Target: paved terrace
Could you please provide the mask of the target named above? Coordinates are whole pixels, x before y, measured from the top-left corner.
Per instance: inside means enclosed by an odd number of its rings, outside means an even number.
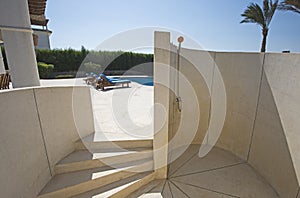
[[[153,125],[152,121],[153,111],[153,93],[154,91],[153,86],[144,86],[136,82],[132,82],[129,88],[115,87],[107,87],[104,92],[91,87],[91,92],[94,116],[95,128],[95,135],[93,135],[94,140],[104,140],[133,139],[149,139],[153,138]],[[58,80],[41,80],[41,86],[63,86],[82,85],[86,85],[82,79],[62,79]]]

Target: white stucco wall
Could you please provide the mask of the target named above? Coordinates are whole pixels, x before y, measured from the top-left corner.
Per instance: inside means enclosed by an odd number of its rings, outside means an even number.
[[[38,86],[40,85],[39,76],[37,68],[36,56],[35,54],[32,36],[32,34],[27,32],[23,32],[2,30],[2,34],[4,41],[4,46],[9,70],[12,82],[12,86],[15,88],[27,87]]]
[[[169,139],[175,141],[173,145],[179,148],[183,144],[193,143],[194,144],[198,144],[203,143],[205,134],[208,128],[210,104],[210,99],[209,90],[211,88],[214,64],[213,58],[215,53],[181,48],[179,60],[180,64],[179,91],[179,97],[181,97],[182,103],[182,112],[178,112],[178,107],[175,96],[177,80],[176,71],[177,57],[178,59],[176,48],[173,50],[172,65],[174,69],[171,74],[171,89],[175,89],[170,94],[170,124]],[[193,131],[193,134],[187,135],[186,131]],[[182,138],[173,139],[176,135]]]
[[[274,100],[278,110],[282,125],[284,129],[285,134],[293,161],[295,165],[296,172],[299,183],[300,181],[300,152],[299,154],[300,146],[300,138],[299,134],[300,124],[300,107],[299,103],[300,99],[300,54],[266,54],[266,58],[264,66],[265,73],[271,89],[273,94]]]
[[[263,61],[263,55],[259,53],[225,53],[217,52],[215,60],[216,64],[219,69],[223,79],[226,91],[227,99],[227,109],[225,123],[220,137],[217,143],[217,146],[229,150],[241,158],[245,160],[247,159],[252,135],[258,99]]]
[[[0,92],[0,113],[0,154],[1,159],[0,168],[0,189],[2,197],[35,197],[43,187],[51,178],[51,172],[55,163],[68,154],[73,151],[73,143],[82,136],[87,135],[94,132],[93,118],[90,94],[88,87],[78,87],[74,88],[78,98],[74,100],[76,117],[72,108],[72,97],[73,87],[53,87],[49,88],[39,88],[17,89]],[[74,119],[82,122],[76,123],[81,130],[79,135],[75,125]]]
[[[298,189],[298,185],[294,167],[287,142],[284,130],[283,130],[279,114],[268,82],[264,73],[262,83],[257,113],[254,128],[248,163],[258,172],[274,187],[281,197],[296,197]]]
[[[300,54],[288,54],[268,53],[265,58],[264,71],[259,101],[258,111],[256,119],[250,155],[249,163],[263,175],[275,188],[282,197],[296,197],[299,186],[299,175],[300,161],[299,146],[300,138],[299,134],[300,126],[299,122],[300,116],[300,104],[299,106],[300,97],[299,93],[300,87],[299,78],[300,80]]]
[[[50,87],[48,88],[43,88],[35,89],[36,102],[37,104],[39,115],[44,135],[50,163],[52,170],[56,163],[66,155],[74,150],[74,145],[73,143],[81,137],[84,137],[93,132],[94,132],[93,127],[94,126],[92,109],[90,105],[90,91],[88,87]]]
[[[30,28],[30,23],[29,12],[28,3],[27,1],[17,0],[3,0],[2,2],[1,0],[0,15],[0,25],[2,25],[8,27],[17,27]]]
[[[0,185],[1,197],[34,197],[43,187],[51,177],[48,164],[43,140],[34,96],[33,89],[22,90],[5,92],[0,92],[0,112],[1,110],[0,119],[0,156],[1,160],[0,167]]]
[[[198,99],[198,107],[194,106],[194,111],[190,111],[185,117],[180,113],[175,111],[176,122],[175,127],[181,122],[185,121],[190,123],[196,119],[198,113],[195,109],[200,108],[200,114],[199,125],[195,139],[191,142],[195,144],[205,143],[209,140],[204,140],[208,127],[211,114],[211,102],[212,94],[215,98],[215,103],[222,99],[219,96],[218,83],[222,83],[216,74],[218,69],[224,83],[226,94],[226,105],[227,109],[224,126],[216,145],[232,152],[236,155],[246,160],[248,156],[256,110],[263,62],[263,55],[256,53],[231,53],[211,52],[186,49],[182,49],[180,59],[180,71],[191,84],[195,92]],[[185,93],[187,89],[187,85],[180,81],[180,85],[181,97],[185,98],[189,98],[190,94]],[[174,98],[170,98],[170,105],[174,104]],[[192,105],[188,102],[183,100],[183,105]],[[172,137],[175,135],[173,131],[170,131]],[[214,135],[207,135],[208,139]],[[218,116],[217,112],[214,116]],[[181,114],[181,121],[179,114]]]
[[[2,0],[0,8],[0,24],[1,36],[4,44],[8,66],[9,69],[13,87],[16,88],[38,86],[40,85],[39,76],[37,68],[37,65],[32,36],[32,32],[30,22],[28,3],[27,1],[17,0]]]
[[[224,82],[227,98],[226,106],[227,108],[225,122],[220,136],[215,146],[228,150],[246,161],[274,187],[281,197],[296,197],[299,187],[296,173],[299,172],[299,146],[300,138],[299,133],[300,97],[299,93],[300,87],[299,81],[300,77],[300,54],[274,54],[223,52],[208,52],[193,50],[183,49],[182,53],[188,60],[181,59],[180,72],[184,74],[189,81],[193,86],[197,95],[200,111],[199,127],[193,143],[206,143],[203,141],[210,117],[210,100],[209,89],[214,95],[216,78],[215,74],[216,70],[212,71],[212,64],[219,70]],[[182,122],[191,123],[195,119],[196,111],[192,111],[183,118],[177,115],[180,114],[175,111],[175,121],[174,126],[177,127]],[[182,82],[180,82],[181,92],[183,97],[190,97],[183,92],[188,87]],[[194,132],[187,130],[181,131],[179,127],[179,133],[183,133],[182,142],[188,134]],[[202,69],[205,75],[200,78],[195,69]],[[170,96],[170,112],[174,100],[174,96]],[[173,131],[169,131],[170,139],[175,135]],[[204,56],[209,53],[213,56]],[[168,117],[172,118],[173,112]],[[194,105],[195,110],[198,107]],[[212,137],[208,134],[208,138]]]

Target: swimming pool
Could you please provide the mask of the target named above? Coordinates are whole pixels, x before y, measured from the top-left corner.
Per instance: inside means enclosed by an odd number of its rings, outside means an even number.
[[[153,81],[153,77],[131,77],[125,76],[127,77],[120,77],[120,79],[124,79],[132,81],[138,83],[142,85],[148,86],[152,86],[154,85]]]

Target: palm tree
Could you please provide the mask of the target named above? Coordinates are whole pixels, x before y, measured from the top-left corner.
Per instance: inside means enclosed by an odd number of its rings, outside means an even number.
[[[285,0],[278,6],[279,8],[279,9],[283,10],[287,10],[295,12],[299,14],[300,14],[300,0]]]
[[[266,50],[266,43],[269,30],[269,26],[271,22],[273,16],[277,8],[278,4],[278,0],[276,0],[273,4],[272,0],[264,0],[263,5],[263,11],[261,8],[258,4],[254,3],[251,3],[244,12],[244,13],[240,15],[245,18],[239,23],[255,23],[262,27],[262,31],[263,37],[262,41],[261,52],[265,52]]]

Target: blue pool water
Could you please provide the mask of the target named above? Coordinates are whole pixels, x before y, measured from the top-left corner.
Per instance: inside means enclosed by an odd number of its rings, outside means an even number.
[[[153,77],[123,77],[120,79],[124,79],[132,81],[138,83],[142,85],[148,86],[152,86],[154,85],[153,81]]]

